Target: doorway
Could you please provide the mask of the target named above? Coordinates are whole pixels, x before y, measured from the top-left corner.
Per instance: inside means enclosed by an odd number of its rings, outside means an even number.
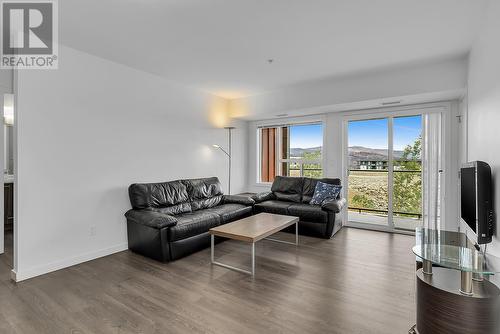
[[[1,94],[2,118],[2,125],[0,131],[2,142],[2,152],[1,159],[3,166],[2,182],[3,190],[0,194],[0,202],[3,202],[0,206],[0,260],[0,272],[5,273],[10,272],[13,267],[13,235],[14,231],[13,224],[14,217],[13,213],[14,203],[14,145],[13,141],[14,137],[14,94]]]
[[[415,111],[396,112],[370,115],[369,114],[346,117],[344,124],[345,140],[344,151],[344,184],[346,184],[348,204],[347,217],[348,225],[372,229],[405,232],[412,232],[417,227],[428,226],[427,222],[432,218],[434,226],[439,219],[441,210],[440,192],[444,189],[440,175],[442,163],[441,146],[441,120],[440,113],[419,112]]]

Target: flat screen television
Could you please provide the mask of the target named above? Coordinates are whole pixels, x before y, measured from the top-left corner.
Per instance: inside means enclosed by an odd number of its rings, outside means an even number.
[[[462,222],[465,222],[473,233],[471,240],[478,244],[485,244],[491,242],[494,229],[494,219],[492,207],[491,178],[491,168],[487,163],[480,161],[473,161],[463,165],[460,172],[461,215]]]

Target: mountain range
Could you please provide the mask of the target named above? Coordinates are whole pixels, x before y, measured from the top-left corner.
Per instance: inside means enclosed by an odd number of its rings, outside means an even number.
[[[375,161],[388,161],[388,149],[377,149],[369,148],[361,146],[353,146],[348,148],[349,155],[351,160],[358,161],[362,160]],[[394,150],[393,153],[394,158],[397,159],[401,158],[404,152],[400,150]]]
[[[305,153],[312,153],[316,152],[321,151],[322,147],[313,147],[311,148],[292,148],[290,149],[290,153],[291,157],[303,157]]]
[[[353,146],[348,148],[349,155],[351,160],[358,161],[362,160],[375,161],[381,161],[388,160],[388,153],[386,149],[377,149],[369,148],[361,146]],[[292,157],[303,157],[305,153],[311,153],[316,152],[321,150],[321,147],[314,147],[310,148],[291,148],[290,153]],[[393,154],[395,159],[401,158],[404,152],[400,150],[394,150]]]

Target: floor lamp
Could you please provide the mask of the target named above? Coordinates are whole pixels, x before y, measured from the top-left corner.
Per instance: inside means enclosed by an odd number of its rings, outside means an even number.
[[[231,131],[236,128],[234,127],[224,127],[224,129],[228,130],[228,151],[224,150],[221,146],[216,144],[212,145],[215,148],[220,149],[223,153],[227,155],[228,159],[228,193],[230,196],[231,192],[231,163],[232,147],[231,149],[232,141],[232,133]]]

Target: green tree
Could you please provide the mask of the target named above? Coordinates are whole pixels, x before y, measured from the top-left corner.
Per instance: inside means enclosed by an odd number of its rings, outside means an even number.
[[[394,190],[393,194],[394,198],[394,211],[421,214],[422,210],[421,204],[422,194],[421,161],[421,136],[411,145],[406,146],[403,152],[402,157],[394,162]]]

